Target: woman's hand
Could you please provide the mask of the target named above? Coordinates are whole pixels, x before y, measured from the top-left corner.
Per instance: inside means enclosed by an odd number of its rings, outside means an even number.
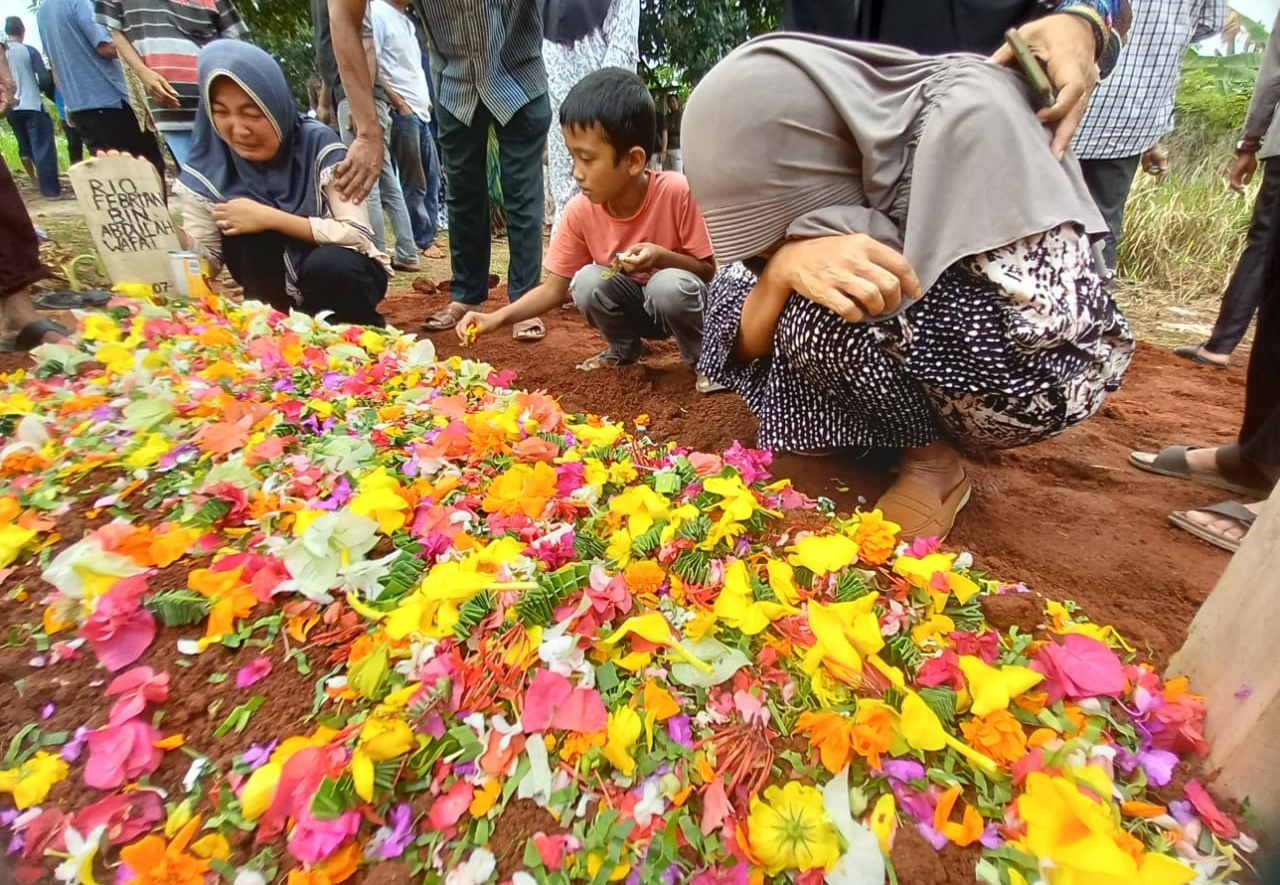
[[[781,246],[768,261],[762,279],[770,286],[792,291],[831,310],[849,322],[856,322],[891,311],[899,305],[903,297],[918,298],[920,294],[919,282],[910,264],[902,254],[865,234],[854,234],[790,241]]]
[[[1047,75],[1057,95],[1056,103],[1038,112],[1039,120],[1054,127],[1051,149],[1056,158],[1061,159],[1082,119],[1090,96],[1098,83],[1097,49],[1094,34],[1090,23],[1075,14],[1058,13],[1045,16],[1022,26],[1017,30],[1034,56],[1043,60]],[[991,57],[992,62],[1012,67],[1017,65],[1015,54],[1006,41]]]
[[[242,235],[255,233],[274,228],[274,223],[278,214],[283,214],[277,210],[247,198],[236,198],[226,202],[215,204],[212,209],[213,218],[220,232],[224,235]]]

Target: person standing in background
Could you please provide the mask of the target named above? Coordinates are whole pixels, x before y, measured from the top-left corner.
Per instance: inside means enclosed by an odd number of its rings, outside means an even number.
[[[1220,311],[1209,339],[1202,344],[1177,347],[1173,350],[1177,355],[1205,365],[1226,368],[1247,331],[1264,291],[1264,276],[1268,244],[1272,234],[1272,222],[1280,196],[1280,115],[1275,114],[1280,100],[1280,17],[1278,13],[1272,28],[1257,78],[1230,176],[1230,187],[1241,196],[1254,176],[1261,160],[1262,176],[1244,249],[1222,297]]]
[[[409,214],[388,147],[391,136],[391,105],[378,73],[372,22],[367,0],[358,0],[363,10],[360,39],[362,70],[368,76],[371,87],[370,99],[373,109],[373,126],[360,122],[355,101],[351,101],[346,88],[349,77],[342,74],[336,46],[331,33],[331,24],[337,24],[340,31],[347,19],[331,17],[327,0],[310,0],[315,41],[315,63],[323,86],[318,115],[322,121],[336,129],[348,150],[348,156],[334,169],[339,191],[352,202],[367,200],[374,245],[381,252],[387,252],[386,225],[389,220],[395,241],[392,268],[415,273],[420,267]],[[364,133],[371,128],[377,139],[379,170],[367,190],[360,184],[368,150],[362,147]],[[340,173],[350,168],[351,179],[344,179]]]
[[[423,0],[422,5],[438,99],[436,110],[442,161],[448,181],[452,303],[427,319],[423,327],[432,332],[452,329],[467,311],[487,300],[491,246],[487,159],[490,128],[495,132],[500,158],[502,193],[506,212],[510,253],[508,292],[513,302],[538,285],[541,279],[544,188],[542,159],[551,117],[543,55],[543,0],[509,0],[503,3],[468,0]],[[542,320],[534,318],[514,324],[513,337],[530,342],[546,336]]]
[[[62,90],[55,84],[53,99],[65,138],[69,165],[73,165],[81,161],[84,157],[84,148],[82,140],[78,131],[70,121]]]
[[[670,93],[667,97],[667,112],[664,118],[662,130],[662,147],[660,155],[660,161],[663,169],[672,170],[683,174],[683,161],[680,140],[683,110],[680,106],[678,94]]]
[[[1183,58],[1190,44],[1204,39],[1221,30],[1227,15],[1227,0],[1148,0],[1137,7],[1128,39],[1111,76],[1098,85],[1072,142],[1091,195],[1109,226],[1102,251],[1108,277],[1114,275],[1125,204],[1139,163],[1149,174],[1163,174],[1168,160],[1158,143],[1162,136],[1173,129],[1174,101]]]
[[[543,55],[547,70],[548,88],[553,119],[558,119],[560,107],[571,89],[588,74],[607,67],[621,68],[634,72],[639,60],[638,40],[640,9],[640,0],[548,0],[544,12],[544,32]],[[558,223],[568,202],[579,190],[573,175],[573,160],[559,127],[553,126],[548,136],[548,175],[551,194],[554,200],[553,226]]]
[[[97,152],[115,150],[144,158],[153,164],[163,180],[165,170],[163,155],[154,134],[141,127],[128,99],[128,91],[116,48],[106,27],[95,21],[92,0],[42,0],[37,11],[37,19],[64,101],[70,134],[76,132],[91,156]]]
[[[130,66],[146,88],[154,120],[176,163],[183,167],[190,152],[199,96],[196,74],[196,59],[201,47],[218,38],[242,39],[248,32],[231,0],[148,0],[146,4],[127,0],[95,0],[95,14],[97,21],[109,28],[120,59]]]
[[[417,248],[427,257],[437,259],[445,257],[435,242],[438,202],[439,171],[430,129],[432,105],[414,24],[406,13],[408,0],[372,0],[371,17],[379,77],[395,115],[391,124],[390,152],[394,159]]]
[[[44,93],[52,94],[52,78],[39,52],[24,43],[25,27],[19,16],[8,16],[5,21],[5,32],[9,47],[13,50],[9,55],[9,65],[16,88],[16,101],[8,117],[29,175],[33,172],[41,194],[48,198],[58,198],[61,194],[53,122],[44,105]]]

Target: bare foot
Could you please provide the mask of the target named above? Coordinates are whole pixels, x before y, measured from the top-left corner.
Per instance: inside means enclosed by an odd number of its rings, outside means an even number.
[[[1222,469],[1218,463],[1218,459],[1220,450],[1233,448],[1235,443],[1227,446],[1190,449],[1186,454],[1187,467],[1192,474],[1209,475],[1222,475]],[[1280,465],[1274,466],[1247,461],[1248,466],[1261,472],[1268,480],[1274,481],[1280,480]],[[1246,460],[1236,452],[1230,452],[1228,459],[1231,463]]]

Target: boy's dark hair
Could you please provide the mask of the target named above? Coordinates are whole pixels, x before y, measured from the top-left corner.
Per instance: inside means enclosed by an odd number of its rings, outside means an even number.
[[[5,20],[5,35],[22,38],[25,34],[25,28],[24,24],[19,16],[8,16]]]
[[[611,67],[598,70],[586,76],[571,89],[560,108],[560,123],[561,127],[588,129],[598,124],[614,149],[615,162],[637,146],[648,156],[654,142],[656,128],[654,103],[645,84],[634,72],[621,68]]]

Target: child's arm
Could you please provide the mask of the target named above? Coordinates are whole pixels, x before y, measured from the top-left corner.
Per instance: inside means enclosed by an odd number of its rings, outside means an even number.
[[[622,267],[628,274],[670,268],[684,270],[697,276],[708,284],[716,272],[715,258],[699,259],[689,254],[667,249],[654,243],[636,243],[621,256]]]
[[[455,326],[460,338],[467,341],[468,329],[474,325],[479,330],[470,334],[477,335],[528,319],[538,317],[569,300],[569,278],[548,272],[545,281],[515,301],[492,313],[468,311]]]

